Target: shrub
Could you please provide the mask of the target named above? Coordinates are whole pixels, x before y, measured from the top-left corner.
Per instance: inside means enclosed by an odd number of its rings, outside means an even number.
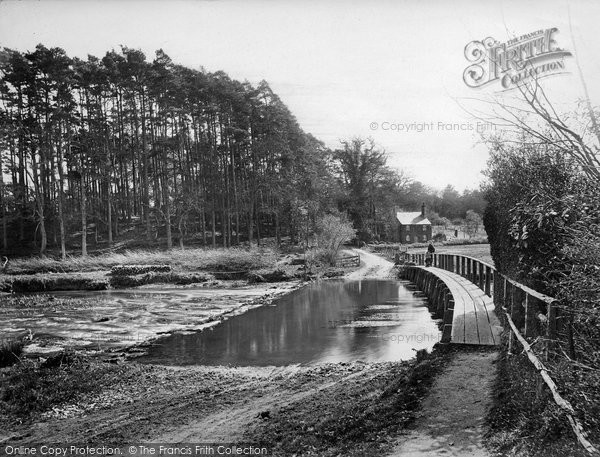
[[[443,233],[435,233],[437,234],[433,235],[432,240],[435,242],[439,242],[446,241],[447,238],[445,234]]]
[[[24,345],[22,341],[16,340],[6,340],[0,344],[0,368],[10,366],[18,362],[22,353]]]
[[[356,234],[351,222],[342,216],[330,215],[326,215],[317,220],[317,229],[316,234],[318,247],[321,251],[322,260],[331,265],[335,265],[335,263],[339,250],[343,243],[354,238]]]

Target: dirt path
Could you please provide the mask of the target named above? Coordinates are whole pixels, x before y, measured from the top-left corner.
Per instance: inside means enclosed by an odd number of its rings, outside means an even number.
[[[371,278],[372,279],[386,279],[392,277],[392,269],[394,265],[393,263],[379,256],[362,249],[352,249],[353,253],[360,255],[361,259],[361,267],[345,277],[348,279],[354,280]]]
[[[469,349],[456,354],[452,362],[436,380],[428,396],[425,400],[418,418],[408,432],[400,438],[398,445],[391,456],[396,457],[412,456],[421,457],[454,456],[467,457],[486,457],[490,455],[484,447],[482,439],[485,416],[491,404],[491,392],[496,371],[495,364],[497,353],[486,350]]]
[[[312,396],[318,392],[326,389],[335,388],[340,378],[332,380],[327,377],[310,383],[305,386],[296,385],[292,380],[297,376],[302,374],[305,369],[296,370],[294,366],[274,369],[274,374],[262,382],[251,386],[255,394],[242,398],[225,408],[210,414],[200,419],[167,431],[154,439],[155,442],[177,443],[184,442],[232,442],[241,441],[246,431],[254,424],[261,421],[260,413],[276,414],[278,410]],[[344,381],[355,377],[366,376],[363,371],[343,376]],[[288,388],[284,388],[280,382],[281,378],[290,380],[292,385]],[[328,376],[338,377],[333,370]],[[269,384],[269,380],[275,380],[274,385]]]

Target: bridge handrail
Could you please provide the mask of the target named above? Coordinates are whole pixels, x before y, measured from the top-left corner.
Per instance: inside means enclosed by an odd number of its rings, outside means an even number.
[[[433,254],[436,255],[450,255],[467,259],[469,259],[491,269],[493,273],[499,275],[503,279],[526,292],[530,295],[533,296],[539,300],[549,303],[556,301],[556,299],[554,298],[536,291],[533,289],[510,278],[503,274],[497,272],[497,269],[492,265],[479,259],[470,256],[466,256],[461,254],[443,253],[445,254]]]
[[[451,263],[451,268],[439,261],[442,256],[450,256],[459,259],[465,259],[489,269],[494,276],[498,276],[514,286],[518,288],[537,299],[548,304],[556,301],[556,299],[536,291],[527,286],[520,283],[502,274],[497,272],[496,268],[492,265],[479,259],[473,257],[460,254],[446,253],[435,253],[433,264],[436,266],[452,272],[461,273],[454,268],[455,263]],[[420,265],[425,265],[425,254],[406,254],[406,256],[412,259],[412,261]]]

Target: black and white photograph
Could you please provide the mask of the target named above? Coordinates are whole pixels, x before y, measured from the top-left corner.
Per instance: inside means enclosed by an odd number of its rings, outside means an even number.
[[[0,456],[70,457],[75,456],[570,457],[600,457],[600,71],[600,1],[589,0],[0,0]]]

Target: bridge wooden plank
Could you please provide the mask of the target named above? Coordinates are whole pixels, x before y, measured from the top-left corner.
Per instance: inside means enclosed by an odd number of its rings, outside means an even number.
[[[450,343],[459,344],[490,345],[500,344],[499,336],[502,328],[494,312],[493,298],[489,297],[476,285],[460,275],[435,267],[429,267],[428,270],[444,281],[452,294],[455,303]]]
[[[481,344],[479,334],[477,310],[473,298],[469,293],[465,285],[455,279],[446,270],[442,270],[436,273],[447,283],[452,284],[451,291],[456,303],[458,300],[461,304],[461,313],[453,316],[453,327],[451,343],[474,344]],[[456,325],[457,331],[453,331]]]
[[[471,299],[471,304],[473,308],[472,314],[468,315],[465,324],[468,329],[465,336],[465,343],[472,344],[493,345],[499,343],[499,335],[501,331],[501,327],[493,311],[493,299],[489,297],[477,286],[464,278],[452,273],[444,271],[439,273],[448,281],[457,281]],[[469,298],[465,297],[466,301]]]
[[[447,278],[450,280],[458,280],[464,288],[466,292],[471,298],[474,311],[474,318],[470,320],[472,322],[471,326],[476,329],[478,336],[479,344],[486,345],[492,345],[496,344],[493,332],[490,323],[488,310],[487,308],[488,304],[493,305],[492,299],[485,294],[481,289],[474,284],[467,281],[463,278],[459,279],[448,275]],[[473,335],[472,340],[476,340],[475,339],[473,330]]]

